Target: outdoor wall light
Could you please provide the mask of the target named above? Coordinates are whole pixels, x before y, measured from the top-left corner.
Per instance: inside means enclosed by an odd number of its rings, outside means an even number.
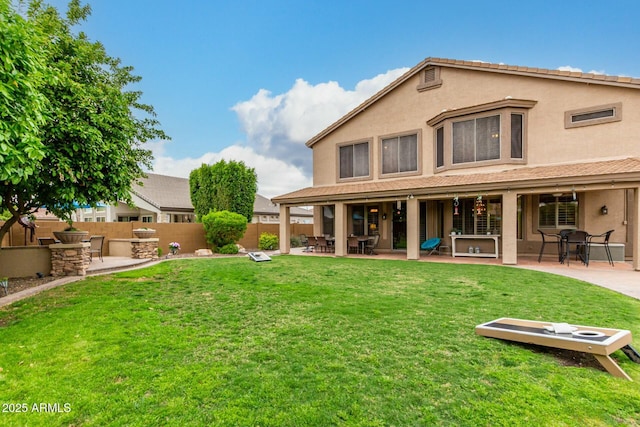
[[[385,220],[387,219],[387,214],[385,213],[382,214],[382,219]]]
[[[603,205],[600,210],[601,214],[603,215],[607,215],[608,213],[608,209],[606,205]]]

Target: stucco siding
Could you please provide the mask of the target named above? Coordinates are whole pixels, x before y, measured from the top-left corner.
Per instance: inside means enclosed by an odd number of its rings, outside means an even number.
[[[640,156],[640,145],[637,141],[640,130],[640,90],[575,82],[443,67],[441,71],[442,87],[421,92],[416,90],[420,77],[419,73],[367,108],[365,114],[359,114],[314,145],[314,185],[333,185],[337,182],[337,144],[372,138],[371,155],[371,180],[386,179],[380,176],[380,160],[379,137],[386,135],[421,129],[421,174],[425,176],[434,174],[434,129],[425,122],[445,110],[459,109],[501,100],[507,97],[537,101],[536,105],[526,112],[526,166],[597,160],[627,156]],[[565,130],[564,117],[565,111],[622,102],[622,121]],[[494,164],[485,166],[472,165],[468,168],[456,169],[455,173],[487,171],[521,167],[508,164]]]

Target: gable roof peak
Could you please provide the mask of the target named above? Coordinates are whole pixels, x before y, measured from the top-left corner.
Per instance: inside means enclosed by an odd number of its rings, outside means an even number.
[[[636,89],[640,89],[640,78],[581,72],[555,69],[555,70],[542,68],[494,63],[477,60],[467,60],[427,57],[404,74],[372,96],[335,122],[307,141],[306,146],[311,148],[316,143],[365,110],[370,106],[415,75],[430,66],[436,66],[490,72],[569,81],[614,86],[619,86]]]

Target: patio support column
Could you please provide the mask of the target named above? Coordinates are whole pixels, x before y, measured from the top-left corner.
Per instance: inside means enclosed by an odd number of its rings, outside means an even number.
[[[290,216],[290,207],[281,203],[280,207],[279,224],[279,249],[281,254],[286,254],[290,253],[290,237],[291,233]]]
[[[334,217],[335,225],[335,256],[346,256],[347,224],[347,205],[342,202],[336,202],[335,207],[335,219]]]
[[[503,264],[512,265],[517,264],[517,192],[507,191],[502,194],[502,252]]]
[[[632,261],[634,270],[640,271],[640,187],[636,187],[634,190],[633,219],[632,228],[633,261]]]
[[[407,198],[407,260],[416,260],[420,258],[419,244],[420,246],[419,237],[419,206],[418,199],[413,197]]]
[[[319,236],[323,234],[323,213],[324,205],[315,205],[313,209],[313,236]]]

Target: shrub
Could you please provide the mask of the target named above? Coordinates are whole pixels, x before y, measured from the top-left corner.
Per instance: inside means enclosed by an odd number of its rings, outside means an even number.
[[[219,248],[218,253],[223,254],[236,254],[239,252],[238,247],[237,245],[232,243],[233,244],[228,244],[223,246]]]
[[[259,249],[264,250],[274,250],[278,248],[278,236],[271,233],[264,232],[260,234],[259,243]]]
[[[291,236],[290,239],[290,246],[293,247],[300,247],[301,245],[301,241],[299,237],[297,236]]]
[[[227,245],[236,243],[245,233],[247,226],[247,219],[242,215],[227,211],[220,211],[216,212],[212,212],[202,217],[202,221],[205,232],[205,238],[215,252],[219,252],[219,248]]]

